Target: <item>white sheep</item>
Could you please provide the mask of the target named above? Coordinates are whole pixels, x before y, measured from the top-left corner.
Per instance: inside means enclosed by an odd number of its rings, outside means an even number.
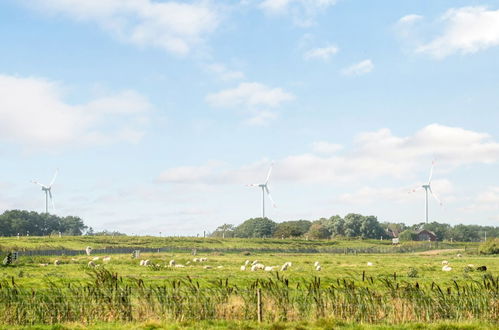
[[[288,268],[288,264],[286,263],[281,267],[280,271],[286,271]]]
[[[199,262],[199,258],[193,258],[193,262]]]
[[[89,256],[91,253],[93,249],[91,248],[93,247],[87,246],[85,250],[86,254]]]
[[[243,264],[240,268],[241,271],[246,271],[246,266],[244,265]]]
[[[101,258],[97,256],[93,258],[92,261],[97,261]]]
[[[462,254],[457,254],[457,257],[460,258],[462,257]]]
[[[143,266],[149,266],[150,264],[150,260],[145,260],[143,264]]]
[[[270,272],[271,271],[275,271],[273,270],[279,266],[266,266],[264,269],[264,271]]]
[[[201,262],[205,262],[209,260],[206,258],[200,258],[199,261]]]
[[[105,263],[107,263],[111,261],[111,257],[107,256],[105,257],[101,260]]]
[[[452,268],[450,266],[446,265],[442,267],[442,271],[446,271],[447,272],[452,270]]]
[[[252,263],[252,266],[257,264],[260,262],[258,260],[254,260]]]
[[[248,261],[247,259],[244,264],[244,266],[248,266],[250,263],[249,259]]]
[[[185,266],[181,264],[175,264],[174,267],[177,268],[185,268]]]
[[[146,260],[140,260],[139,266],[140,264],[140,266],[144,266],[144,261]]]
[[[447,265],[450,263],[446,260],[443,260],[442,263],[442,265]]]
[[[367,262],[367,266],[373,266],[373,263],[371,262]]]
[[[316,267],[320,265],[321,264],[317,261],[314,263],[314,267]]]
[[[217,269],[222,269],[225,267],[221,265],[219,265],[218,267],[217,265]]]
[[[192,262],[188,261],[187,260],[186,265],[188,265]]]
[[[61,264],[61,261],[56,259],[54,262],[54,265],[57,266]]]
[[[321,269],[322,269],[320,265],[318,265],[315,267],[316,271],[321,271]]]
[[[89,261],[88,266],[89,267],[96,267],[96,265],[93,261]]]
[[[212,266],[207,265],[202,268],[206,269],[212,269]]]
[[[258,264],[252,265],[251,270],[252,271],[262,270],[266,268],[265,267],[263,264],[260,263],[256,263]]]
[[[174,267],[176,263],[175,260],[174,261],[173,259],[169,261],[169,265],[170,267]]]

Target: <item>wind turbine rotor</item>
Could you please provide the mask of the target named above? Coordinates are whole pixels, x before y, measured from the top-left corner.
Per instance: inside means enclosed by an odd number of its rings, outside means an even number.
[[[267,185],[263,186],[265,187],[265,192],[266,190],[267,195],[272,203],[273,207],[276,208],[276,205],[272,197],[269,189],[268,189]]]
[[[432,166],[431,168],[429,177],[428,181],[428,185],[432,184],[431,183],[432,178],[434,170],[435,161],[432,162]]]
[[[52,180],[51,181],[48,187],[51,187],[54,183],[58,175],[59,170],[57,169],[55,172],[55,173]]]
[[[434,194],[431,188],[431,186],[428,187],[428,188],[430,192],[430,193],[437,202],[441,205],[443,205],[443,204],[439,198]]]
[[[271,174],[274,163],[272,163],[269,169],[265,182],[266,185],[269,181]]]

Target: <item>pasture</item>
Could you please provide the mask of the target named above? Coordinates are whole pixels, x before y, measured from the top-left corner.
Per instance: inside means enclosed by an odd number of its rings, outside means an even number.
[[[449,246],[455,248],[406,253],[346,254],[317,253],[279,252],[277,239],[266,243],[277,251],[263,252],[250,248],[259,245],[253,240],[248,240],[245,252],[226,252],[214,251],[198,252],[195,256],[190,253],[172,250],[168,252],[142,253],[138,259],[133,259],[131,254],[103,254],[55,256],[23,256],[16,263],[1,268],[0,307],[4,316],[0,322],[6,326],[21,326],[37,324],[63,324],[69,328],[84,325],[118,328],[124,326],[142,328],[169,327],[244,328],[294,328],[355,327],[359,324],[368,327],[392,327],[411,328],[423,324],[492,328],[496,326],[499,315],[499,257],[477,255],[473,246]],[[246,260],[259,262],[266,266],[278,266],[277,271],[286,261],[292,264],[285,272],[240,270]],[[303,241],[308,247],[327,248],[328,241]],[[332,243],[361,247],[360,243],[374,245],[379,242],[347,242]],[[226,240],[222,243],[238,247],[245,240]],[[442,271],[443,261],[447,261],[451,271]],[[149,265],[141,267],[140,260],[149,260]],[[486,266],[488,271],[477,271],[478,266]],[[202,262],[194,262],[193,258],[207,258]],[[316,261],[321,265],[319,272],[314,265]],[[169,265],[171,260],[175,260],[176,268]],[[87,266],[92,260],[96,267]],[[302,242],[293,242],[296,248]],[[104,262],[106,256],[110,256],[110,261]],[[257,322],[260,314],[263,323]]]

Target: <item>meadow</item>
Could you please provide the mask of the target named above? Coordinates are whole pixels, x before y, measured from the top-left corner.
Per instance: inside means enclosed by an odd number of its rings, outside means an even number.
[[[109,328],[131,327],[144,328],[201,328],[266,328],[325,328],[366,326],[411,328],[429,324],[456,327],[497,328],[499,316],[499,257],[477,255],[474,245],[448,245],[453,248],[406,253],[345,254],[288,252],[289,245],[319,249],[334,245],[354,247],[378,246],[387,243],[376,241],[294,241],[279,245],[282,240],[267,240],[266,245],[278,251],[262,253],[257,240],[223,240],[201,239],[197,249],[223,245],[232,248],[246,248],[244,252],[205,251],[194,256],[189,252],[141,253],[140,259],[133,259],[131,254],[110,254],[111,260],[104,264],[102,254],[68,256],[24,256],[12,265],[0,268],[0,310],[3,316],[0,323],[7,327],[46,324],[63,324],[68,328],[86,325],[102,328],[104,323]],[[244,271],[240,269],[246,260],[257,260],[267,266],[280,265],[290,261],[293,265],[284,272]],[[22,244],[21,240],[2,238],[1,245]],[[79,249],[88,244],[88,239],[65,246]],[[442,271],[442,260],[447,260],[452,270],[448,272]],[[185,267],[177,268],[168,266],[171,259]],[[193,238],[184,240],[185,246],[193,247]],[[87,263],[97,257],[96,267],[89,267]],[[146,259],[150,261],[150,266],[140,266],[139,262]],[[317,260],[322,266],[318,272],[313,265]],[[193,262],[194,258],[207,258],[206,262]],[[475,270],[479,266],[487,266],[486,272]],[[261,312],[258,312],[258,294],[260,294]],[[262,323],[257,323],[259,313],[262,317]],[[168,238],[173,241],[182,238]]]

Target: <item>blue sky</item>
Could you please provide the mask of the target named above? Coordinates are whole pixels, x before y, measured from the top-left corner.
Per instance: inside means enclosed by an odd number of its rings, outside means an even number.
[[[407,193],[427,180],[432,161],[436,161],[433,187],[444,205],[430,201],[430,220],[452,223],[499,224],[499,108],[499,1],[395,1],[315,0],[175,1],[131,0],[5,0],[0,5],[0,211],[15,208],[43,211],[43,194],[30,180],[49,182],[56,168],[61,170],[53,189],[57,215],[79,215],[96,230],[109,229],[138,234],[195,234],[213,230],[221,223],[238,223],[261,214],[260,190],[244,185],[263,181],[272,161],[274,165],[270,186],[277,208],[268,208],[268,216],[275,220],[312,219],[353,212],[377,215],[380,221],[421,222],[424,218],[424,192]]]

